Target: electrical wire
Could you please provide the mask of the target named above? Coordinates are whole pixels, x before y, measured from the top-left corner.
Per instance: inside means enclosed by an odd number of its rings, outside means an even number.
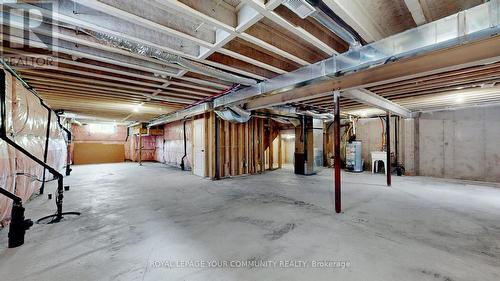
[[[45,183],[57,180],[58,179],[43,180],[38,178],[38,176],[32,174],[26,173],[17,173],[14,175],[19,176],[25,176],[32,179],[33,180],[40,182],[45,182]]]

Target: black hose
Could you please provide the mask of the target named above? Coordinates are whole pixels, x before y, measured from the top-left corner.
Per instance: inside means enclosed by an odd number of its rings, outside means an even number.
[[[187,120],[184,120],[183,125],[183,134],[184,150],[184,154],[181,160],[181,162],[180,166],[182,170],[185,170],[185,165],[184,160],[187,156],[187,148],[186,131],[186,124]]]

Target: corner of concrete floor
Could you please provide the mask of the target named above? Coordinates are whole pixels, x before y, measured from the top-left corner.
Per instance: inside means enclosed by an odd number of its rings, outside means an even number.
[[[83,216],[54,225],[36,225],[27,233],[25,246],[6,250],[7,230],[0,231],[0,270],[5,280],[245,280],[376,280],[429,280],[500,280],[500,189],[470,183],[421,177],[395,177],[391,188],[385,187],[385,177],[381,175],[343,173],[343,213],[335,215],[333,205],[332,170],[324,169],[315,176],[298,176],[285,169],[252,176],[216,181],[206,180],[174,168],[152,163],[140,167],[135,163],[76,166],[73,175],[65,179],[72,189],[66,193],[65,209],[81,211]],[[184,266],[173,267],[166,261],[277,261],[277,267],[233,267],[205,268]],[[35,198],[27,204],[27,218],[37,218],[55,211],[54,203],[44,196]],[[324,261],[343,261],[344,267],[314,268],[311,262]],[[281,261],[305,261],[308,265],[285,268]]]

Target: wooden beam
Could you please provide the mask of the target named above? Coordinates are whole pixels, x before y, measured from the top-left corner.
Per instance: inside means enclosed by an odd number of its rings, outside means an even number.
[[[220,57],[224,55],[214,53],[208,57],[207,56],[207,60],[204,61],[205,64],[236,73],[242,75],[258,80],[266,80],[267,78],[261,75],[253,73],[249,71],[245,70],[245,68],[240,65],[237,64],[237,60],[231,59],[230,57],[229,61],[222,58]],[[235,65],[224,64],[226,63],[230,63],[231,62],[235,63]]]
[[[264,63],[257,59],[260,57],[252,57],[246,56],[234,51],[222,48],[218,50],[218,52],[227,56],[240,60],[267,70],[275,73],[282,74],[286,73],[286,71],[266,63]]]
[[[269,70],[255,66],[239,59],[236,59],[230,56],[225,55],[221,53],[216,52],[209,56],[207,60],[216,62],[230,67],[248,72],[254,75],[256,75],[255,78],[261,78],[258,80],[263,80],[277,76],[278,74]]]
[[[211,13],[210,16],[200,11],[202,9],[196,9],[195,3],[193,0],[190,5],[182,1],[174,0],[158,0],[154,2],[157,3],[162,7],[166,9],[174,9],[189,15],[189,16],[201,21],[209,24],[225,31],[230,32],[235,30],[235,19],[230,19],[224,18],[223,14],[215,13]]]
[[[269,9],[272,6],[267,6],[263,7],[260,3],[254,0],[249,0],[248,3],[261,13],[268,19],[274,23],[295,36],[299,38],[303,38],[307,42],[309,42],[313,44],[317,47],[319,51],[323,52],[331,56],[338,53],[336,50],[312,34],[307,30],[297,26],[291,23],[285,19],[279,14]],[[276,6],[277,10],[279,8]]]
[[[307,61],[295,55],[289,53],[267,42],[256,37],[246,33],[243,33],[239,35],[240,38],[249,42],[253,44],[258,45],[272,52],[288,59],[297,63],[301,65],[307,65],[311,64]]]
[[[349,50],[349,45],[334,33],[315,20],[311,18],[302,19],[294,13],[284,6],[279,6],[273,11],[277,14],[283,18],[291,24],[293,24],[296,30],[304,30],[312,35],[314,39],[310,41],[316,45],[328,54],[331,55],[343,53]],[[328,47],[320,47],[326,45]]]
[[[264,19],[258,23],[249,28],[246,33],[276,47],[309,63],[314,63],[327,58],[331,56],[328,54],[316,49],[312,44],[302,39],[302,38],[288,32],[279,26],[278,26],[271,21]]]
[[[30,84],[34,86],[36,90],[37,88],[50,87],[50,89],[70,89],[84,91],[88,91],[101,92],[111,96],[123,96],[129,94],[136,96],[140,96],[144,99],[148,93],[123,90],[110,87],[106,87],[96,86],[89,84],[75,82],[71,82],[63,81],[52,79],[46,79],[35,77],[27,77]],[[165,91],[161,94],[168,96],[178,98],[178,101],[185,104],[189,104],[204,98],[199,96],[197,97],[180,93],[170,92]]]
[[[290,60],[280,56],[261,47],[244,40],[237,38],[235,38],[227,44],[220,51],[226,52],[226,50],[235,53],[237,53],[245,57],[248,57],[271,66],[277,70],[268,69],[278,73],[277,71],[285,72],[289,72],[298,69],[300,65]]]
[[[46,77],[56,79],[63,79],[69,81],[75,81],[85,83],[92,85],[94,84],[102,86],[107,86],[137,91],[142,92],[154,92],[155,89],[144,87],[139,87],[130,85],[126,85],[122,83],[107,82],[105,81],[95,79],[85,78],[55,73],[44,72],[40,72],[35,70],[27,69],[20,69],[19,71],[22,73],[29,73],[32,75],[22,75],[28,78],[32,78],[36,76],[40,77]]]
[[[394,113],[405,118],[411,118],[412,116],[411,111],[403,107],[380,96],[372,92],[365,89],[353,89],[342,92],[342,96],[370,106],[374,107],[390,112]]]
[[[422,7],[419,1],[420,0],[404,0],[406,5],[412,16],[415,22],[418,26],[427,23]]]
[[[124,83],[137,85],[147,87],[153,88],[157,88],[161,86],[161,84],[145,82],[133,79],[129,79],[115,76],[111,75],[106,75],[93,72],[78,70],[62,66],[58,66],[55,70],[58,72],[55,72],[54,69],[46,69],[46,71],[52,71],[49,73],[55,74],[59,74],[63,75],[70,74],[74,74],[107,80],[115,81]],[[30,69],[22,70],[23,72],[35,74],[43,73],[44,69]],[[66,76],[69,77],[76,77],[74,76]]]

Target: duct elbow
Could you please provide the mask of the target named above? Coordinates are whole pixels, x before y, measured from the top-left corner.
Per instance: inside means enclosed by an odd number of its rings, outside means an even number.
[[[285,0],[283,4],[300,17],[303,18],[309,17],[313,18],[332,32],[344,41],[349,44],[349,49],[353,49],[358,48],[363,45],[364,42],[357,32],[346,23],[337,15],[321,0]]]
[[[251,113],[247,111],[238,106],[231,106],[223,110],[216,110],[215,113],[222,119],[226,121],[238,123],[244,123],[248,122],[251,117]]]

